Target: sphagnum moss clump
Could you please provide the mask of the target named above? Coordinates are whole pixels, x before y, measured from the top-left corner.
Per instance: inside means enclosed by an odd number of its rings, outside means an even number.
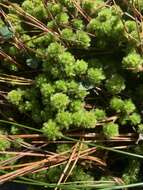
[[[115,172],[110,160],[117,160],[109,154],[105,151],[95,150],[90,145],[84,144],[92,141],[99,142],[104,146],[119,147],[129,151],[128,145],[135,142],[134,137],[142,134],[143,129],[142,112],[143,105],[142,100],[143,89],[142,84],[143,78],[142,73],[143,69],[142,24],[143,5],[142,0],[123,2],[119,1],[89,0],[78,1],[66,0],[47,1],[35,0],[12,0],[12,5],[9,1],[2,0],[2,17],[0,24],[1,56],[2,56],[0,68],[0,89],[0,103],[2,106],[0,113],[3,118],[15,123],[1,126],[3,139],[0,138],[0,151],[18,151],[31,154],[36,150],[36,154],[45,155],[49,162],[42,167],[48,170],[44,170],[36,169],[40,172],[30,172],[29,177],[35,180],[44,182],[49,184],[52,183],[61,184],[65,182],[75,182],[75,187],[68,186],[67,189],[81,189],[75,181],[90,181],[90,186],[82,185],[82,190],[93,190],[93,180],[103,183],[102,179],[114,179],[114,177],[122,177],[126,184],[139,181],[141,163],[138,159],[136,163],[136,167],[131,170],[132,166],[135,162],[134,158],[130,163],[125,166],[121,172]],[[29,134],[36,135],[32,129],[39,133],[36,140],[32,139],[27,140]],[[18,127],[16,121],[25,125],[31,126],[31,128]],[[25,156],[15,163],[22,164],[26,162]],[[39,158],[28,157],[28,161],[37,161]],[[123,156],[119,155],[118,160],[123,161]],[[14,138],[20,139],[18,146]],[[106,171],[106,161],[110,165]],[[8,156],[4,155],[1,160],[5,160]],[[139,143],[138,148],[141,152],[142,148]],[[108,174],[110,176],[104,176],[103,171]],[[79,143],[78,140],[85,141],[85,143]],[[131,148],[136,153],[138,149]],[[117,184],[112,180],[112,185]],[[76,138],[75,142],[70,139]],[[129,136],[133,133],[133,138]],[[49,189],[54,189],[48,186]]]

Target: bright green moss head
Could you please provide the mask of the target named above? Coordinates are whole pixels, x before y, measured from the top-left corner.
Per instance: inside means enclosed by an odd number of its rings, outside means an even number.
[[[124,103],[123,110],[128,114],[133,113],[131,112],[135,111],[136,108],[134,104],[131,99],[128,99],[124,101]]]
[[[44,98],[50,97],[50,94],[51,96],[54,92],[55,91],[53,87],[50,83],[43,83],[41,86],[40,90],[42,95],[44,96]]]
[[[81,47],[82,48],[88,48],[90,46],[90,42],[91,40],[89,36],[86,32],[81,31],[77,31],[76,34],[76,42],[77,46]]]
[[[75,36],[72,29],[66,28],[67,29],[63,29],[61,32],[61,38],[62,36],[63,40],[67,40],[68,42],[72,41],[70,42],[74,42],[75,38],[74,40]]]
[[[123,77],[117,74],[113,75],[112,75],[110,79],[106,80],[106,87],[109,92],[113,94],[117,94],[124,90],[126,86],[125,85],[125,81]]]
[[[130,115],[129,118],[129,119],[132,124],[132,125],[136,125],[141,123],[141,117],[138,113],[134,113]]]
[[[40,20],[44,20],[45,19],[47,14],[46,15],[46,10],[42,1],[38,0],[33,0],[35,1],[29,0],[25,0],[22,4],[22,8],[28,13],[34,16],[38,19]]]
[[[49,120],[49,121],[44,123],[42,129],[44,135],[48,137],[48,139],[52,140],[56,140],[57,138],[61,138],[61,134],[62,135],[59,129],[59,128],[55,122],[51,120]]]
[[[135,72],[139,72],[142,67],[143,63],[143,60],[141,56],[139,56],[141,55],[133,51],[132,53],[132,51],[128,54],[127,55],[127,56],[123,58],[122,64],[125,69],[127,69],[131,70]]]
[[[64,52],[64,47],[60,44],[56,42],[51,43],[48,47],[47,52],[47,56],[51,58],[54,58],[58,56],[59,54]]]
[[[53,108],[54,109],[63,110],[67,107],[70,102],[69,97],[65,94],[61,93],[57,93],[53,95],[52,95],[50,99],[51,101],[51,105]]]
[[[105,135],[106,136],[108,137],[106,138],[111,138],[112,137],[120,135],[119,134],[119,128],[118,124],[116,124],[111,122],[106,124],[103,126],[103,132]]]
[[[7,137],[6,138],[6,134],[2,131],[0,131],[0,151],[4,151],[10,148],[11,144]]]
[[[124,102],[121,98],[115,97],[113,97],[110,102],[110,107],[117,112],[121,112],[123,108],[124,104]]]
[[[106,118],[106,112],[104,110],[97,108],[96,108],[94,112],[95,116],[98,121],[103,120]]]
[[[107,8],[105,7],[100,10],[95,18],[91,19],[88,25],[87,26],[88,31],[93,33],[97,35],[97,36],[101,38],[106,37],[110,39],[114,39],[118,40],[120,39],[121,41],[121,38],[124,32],[124,28],[123,24],[119,15],[119,10],[113,6],[113,8],[111,5],[111,8]],[[121,9],[120,10],[121,12]]]
[[[57,24],[58,23],[62,25],[68,24],[69,18],[68,14],[63,12],[59,13],[56,17]]]
[[[55,83],[55,88],[58,92],[62,92],[66,93],[68,90],[66,81],[62,80],[57,80]]]
[[[62,5],[59,3],[54,3],[48,2],[47,5],[47,9],[51,15],[52,14],[54,16],[55,16],[61,13],[62,11]]]
[[[87,69],[88,67],[88,63],[83,60],[77,60],[74,67],[75,67],[75,73],[78,75],[86,74]]]
[[[72,22],[73,28],[81,30],[84,28],[84,25],[82,20],[78,19],[77,20],[76,18],[72,20]]]
[[[88,70],[88,74],[87,75],[89,80],[92,84],[97,85],[101,83],[105,78],[104,71],[103,73],[102,69],[98,68],[91,68],[89,69]]]
[[[80,100],[75,100],[70,103],[70,107],[71,111],[76,112],[77,111],[81,111],[79,110],[83,109],[84,106],[82,101]]]
[[[75,125],[75,127],[91,128],[95,128],[97,122],[96,117],[94,113],[95,112],[89,111],[91,112],[87,111],[80,110],[80,111],[73,113],[73,117],[72,115],[73,121],[73,125]]]
[[[20,89],[16,89],[18,90],[13,90],[8,93],[7,99],[13,104],[18,106],[22,100],[24,98],[22,98],[24,94],[24,93],[25,92]]]
[[[63,64],[61,65],[66,66],[70,64],[71,65],[75,63],[75,59],[73,55],[69,52],[61,52],[63,53],[59,54],[58,59],[59,64]]]
[[[67,130],[72,123],[72,114],[69,112],[60,112],[57,114],[56,121],[61,127],[62,128],[67,128]]]

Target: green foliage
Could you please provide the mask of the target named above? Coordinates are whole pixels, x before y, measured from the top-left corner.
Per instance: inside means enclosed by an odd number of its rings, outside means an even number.
[[[57,182],[60,176],[62,171],[63,171],[63,165],[62,165],[59,167],[49,168],[47,171],[47,175],[50,182],[55,183]]]
[[[143,4],[142,0],[135,0],[134,3],[136,7],[137,7],[139,11],[141,11],[142,14],[143,8]]]
[[[58,58],[58,60],[59,64],[60,64],[66,67],[68,64],[71,65],[75,62],[74,56],[70,53],[69,52],[65,52],[61,54],[60,54]]]
[[[0,156],[0,161],[3,162],[4,162],[14,157],[12,156],[14,155],[5,154]],[[15,162],[14,161],[9,164],[12,165],[15,163]],[[3,170],[0,171],[1,173],[2,174],[3,174]],[[3,149],[2,151],[4,151]]]
[[[63,25],[68,24],[69,17],[67,13],[64,13],[62,12],[58,14],[55,19],[56,19],[57,23]]]
[[[73,29],[74,28],[80,30],[82,30],[84,27],[83,21],[80,19],[76,19],[76,18],[72,20]]]
[[[47,3],[47,8],[50,13],[54,16],[55,16],[60,13],[62,12],[62,7],[60,3]]]
[[[137,42],[139,38],[138,31],[138,27],[135,21],[129,20],[125,22],[125,26],[127,31],[127,35],[131,36],[129,37],[133,39],[132,40],[135,44]]]
[[[77,111],[79,111],[83,108],[83,104],[81,100],[75,100],[71,102],[70,107],[71,111],[76,112]]]
[[[106,87],[109,93],[110,92],[112,94],[118,94],[125,89],[126,85],[125,87],[125,81],[123,77],[117,74],[113,74],[115,75],[112,75],[110,79],[106,80]]]
[[[141,125],[138,125],[138,133],[143,133],[143,124],[139,124]]]
[[[34,173],[30,175],[29,176],[33,178],[35,180],[43,181],[44,183],[46,176],[47,178],[47,172],[48,171],[44,170],[37,173]]]
[[[60,66],[62,71],[66,74],[67,77],[73,77],[75,75],[74,68],[74,64],[75,60],[73,55],[72,54],[68,52],[65,52],[63,53],[58,56],[58,60],[59,66]]]
[[[104,0],[95,0],[97,1],[89,0],[83,0],[82,2],[82,6],[85,11],[90,15],[94,16],[97,15],[98,9],[101,5],[104,5]]]
[[[66,93],[68,90],[67,83],[63,80],[57,80],[55,83],[55,88],[57,92],[61,92]]]
[[[134,113],[129,116],[130,122],[131,122],[133,126],[141,123],[141,117],[138,113]]]
[[[126,185],[127,184],[137,183],[138,181],[139,176],[140,164],[139,160],[133,159],[131,161],[130,159],[129,165],[122,177],[122,178]]]
[[[135,111],[136,108],[134,104],[131,99],[128,99],[124,101],[124,103],[123,110],[128,114],[133,113],[131,112]]]
[[[97,85],[95,84],[100,84],[105,78],[105,76],[102,70],[97,68],[90,68],[88,71],[88,75],[87,73],[88,77],[88,78],[91,83]]]
[[[94,177],[93,177],[89,174],[87,173],[89,172],[84,171],[83,168],[79,167],[75,167],[74,169],[71,177],[73,181],[90,181],[91,185],[93,180],[94,182]],[[89,187],[84,187],[81,189],[86,190],[90,190],[93,188]]]
[[[57,153],[62,153],[67,151],[71,151],[71,145],[67,144],[59,144],[57,147],[57,151],[56,149]]]
[[[16,106],[20,105],[21,101],[22,103],[22,96],[24,95],[24,91],[20,89],[16,89],[18,90],[13,90],[8,93],[7,99],[13,104],[18,105]]]
[[[52,85],[48,83],[43,83],[41,86],[40,90],[42,95],[43,95],[44,98],[48,98],[49,97],[54,93],[54,89]]]
[[[32,1],[34,0],[25,0],[22,4],[22,8],[28,13],[34,16],[38,19],[41,20],[46,19],[46,11],[44,6],[42,2],[43,1],[38,0]]]
[[[104,8],[99,11],[98,16],[95,18],[91,19],[91,20],[87,27],[89,31],[94,33],[99,37],[104,37],[106,36],[111,38],[114,39],[116,38],[119,39],[124,31],[124,27],[119,15],[121,13],[117,11],[116,13],[115,9],[116,9],[114,6],[110,8]],[[121,9],[120,11],[122,12]]]
[[[117,161],[113,154],[105,154],[99,150],[93,153],[91,146],[84,143],[86,141],[99,140],[103,146],[119,147],[123,145],[126,151],[133,151],[142,155],[142,147],[139,142],[138,146],[127,146],[131,143],[135,143],[137,134],[133,134],[129,137],[130,133],[138,133],[141,137],[143,130],[142,110],[143,84],[143,77],[142,73],[143,69],[143,51],[142,44],[143,40],[142,29],[142,24],[143,4],[141,0],[120,1],[90,0],[75,1],[67,0],[50,0],[46,1],[38,0],[13,0],[9,2],[2,1],[0,28],[0,49],[1,53],[0,76],[0,106],[1,104],[0,117],[4,120],[13,121],[21,123],[32,128],[21,128],[14,124],[10,126],[10,123],[1,125],[1,130],[5,137],[0,139],[0,151],[25,151],[26,148],[34,152],[44,155],[44,152],[53,152],[54,158],[45,164],[40,165],[40,169],[43,167],[49,167],[47,170],[36,173],[32,172],[29,176],[38,182],[53,183],[57,184],[61,176],[65,175],[61,182],[62,184],[67,176],[67,182],[84,181],[90,181],[90,185],[97,185],[91,181],[103,179],[116,184],[114,176],[122,176],[127,184],[137,182],[141,162],[125,164],[125,171],[117,172],[112,171],[111,160]],[[24,156],[19,159],[17,164],[24,164],[28,161],[28,163],[50,158],[37,156],[29,157]],[[127,141],[121,137],[119,142],[108,144],[111,137],[122,135],[129,139],[133,137],[133,141]],[[7,135],[27,135],[23,140],[19,137],[14,141],[8,136],[12,143],[7,139]],[[64,139],[65,135],[72,138],[83,141],[83,143],[79,143]],[[106,167],[102,168],[103,161],[107,161],[109,172],[106,172]],[[40,137],[34,138],[28,138],[28,135],[36,135],[39,130]],[[105,173],[110,174],[106,178],[102,178],[103,174],[100,169],[105,169]],[[68,189],[78,189],[78,183],[72,186],[66,188]],[[39,145],[43,139],[49,143],[45,148],[45,144]],[[80,189],[89,190],[95,188],[82,186]],[[9,156],[3,155],[0,160],[6,160]],[[69,166],[68,170],[64,174],[64,168]],[[68,177],[68,173],[73,166],[73,170]],[[123,156],[119,155],[118,159],[122,161]],[[137,166],[131,171],[132,164]],[[44,183],[43,188],[53,189],[53,187],[45,187]],[[71,163],[69,157],[73,153]],[[56,145],[56,140],[61,143]],[[36,134],[32,134],[34,128]],[[106,144],[103,138],[106,137]],[[66,151],[65,155],[60,154]],[[10,172],[11,168],[5,171]],[[40,140],[39,144],[34,144]],[[1,165],[5,167],[9,165]]]
[[[72,123],[72,114],[71,116],[70,112],[60,112],[57,114],[56,121],[59,125],[60,123],[61,128],[67,128],[67,130]]]
[[[84,48],[88,48],[90,46],[90,42],[91,40],[87,33],[82,31],[77,31],[76,34],[76,42],[79,47]]]
[[[116,136],[120,135],[119,134],[119,128],[118,124],[116,124],[111,122],[106,124],[103,126],[103,132],[106,136],[108,138]]]
[[[133,51],[131,51],[131,53],[130,51],[128,55],[127,53],[127,56],[123,58],[123,59],[122,63],[124,68],[126,69],[130,69],[136,72],[139,72],[142,67],[143,61],[142,57],[140,56],[141,55]]]
[[[12,125],[11,128],[11,133],[12,135],[16,135],[20,133],[20,131],[18,127],[14,125]]]
[[[25,142],[24,141],[22,138],[18,138],[14,140],[13,144],[14,148],[19,149],[21,148],[21,144]]]
[[[88,64],[83,60],[77,60],[74,67],[75,67],[75,71],[76,75],[79,75],[86,74],[87,68],[88,68]]]
[[[11,144],[10,142],[6,137],[5,135],[4,137],[5,134],[1,129],[0,134],[0,151],[4,151],[10,148]]]
[[[44,135],[48,137],[48,139],[52,140],[56,140],[56,139],[61,137],[61,131],[60,133],[59,128],[54,121],[50,120],[49,121],[44,123],[42,129]]]
[[[95,112],[95,115],[96,119],[100,121],[100,120],[104,120],[106,118],[106,114],[104,110],[97,108],[96,108],[94,112]]]
[[[61,32],[61,37],[65,40],[69,41],[70,43],[70,41],[74,42],[74,34],[72,30],[73,29],[66,28],[65,30],[64,28]]]
[[[95,112],[89,111],[91,112],[87,111],[80,110],[74,113],[73,114],[73,125],[80,127],[89,128],[95,128],[97,120],[96,121],[96,117],[94,113]]]
[[[121,98],[115,97],[113,97],[110,102],[110,107],[117,112],[121,112],[122,111],[124,106],[124,102]]]
[[[49,58],[53,58],[53,59],[57,58],[58,55],[64,52],[64,47],[60,44],[56,42],[54,42],[49,45],[46,53]]]
[[[70,101],[69,98],[66,94],[61,93],[57,93],[53,95],[52,95],[50,99],[51,103],[53,109],[61,110],[65,110],[67,107]]]

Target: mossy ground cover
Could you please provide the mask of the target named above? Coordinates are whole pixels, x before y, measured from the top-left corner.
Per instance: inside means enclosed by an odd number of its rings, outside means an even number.
[[[0,121],[1,125],[0,132],[0,183],[12,181],[29,184],[29,190],[44,189],[88,190],[97,189],[125,189],[142,186],[142,157],[143,149],[142,145],[143,121],[143,53],[143,0],[118,1],[90,0],[28,0],[14,1],[0,0],[0,7],[0,77]]]

